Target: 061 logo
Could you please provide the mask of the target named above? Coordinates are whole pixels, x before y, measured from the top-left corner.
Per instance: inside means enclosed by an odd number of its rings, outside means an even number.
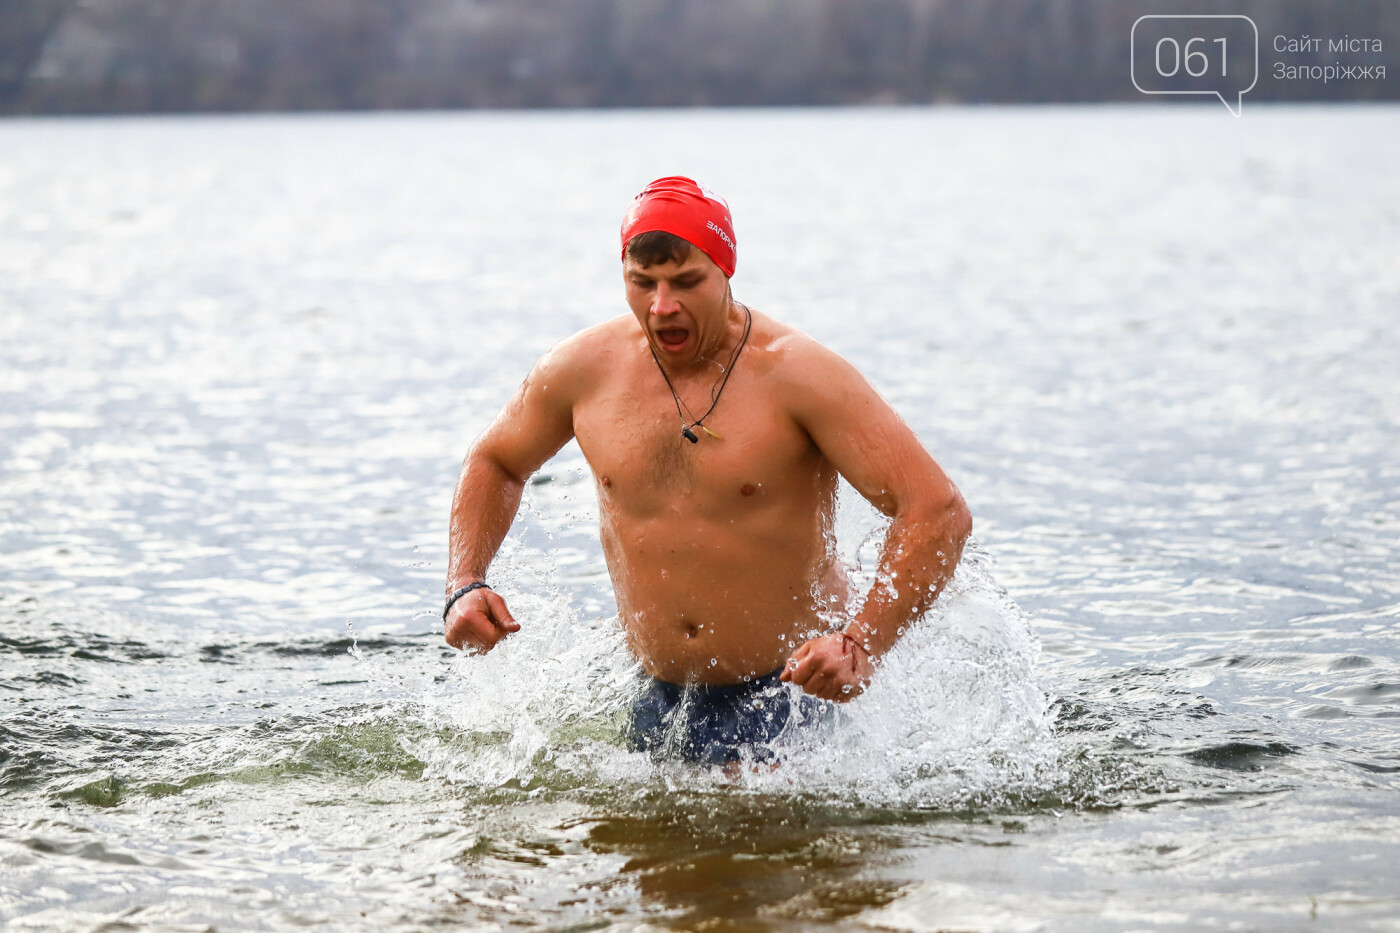
[[[1243,15],[1214,14],[1210,15],[1145,15],[1134,22],[1131,34],[1131,75],[1135,87],[1144,94],[1215,95],[1235,117],[1241,116],[1243,95],[1255,87],[1258,75],[1258,31],[1253,19]]]

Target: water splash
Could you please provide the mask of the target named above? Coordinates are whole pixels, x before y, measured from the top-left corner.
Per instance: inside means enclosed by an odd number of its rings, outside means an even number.
[[[785,785],[797,790],[849,801],[915,807],[954,807],[972,803],[993,804],[1048,788],[1059,779],[1058,754],[1048,700],[1037,684],[1034,667],[1039,648],[1026,618],[991,577],[986,556],[971,547],[955,576],[933,609],[915,624],[888,655],[868,690],[856,701],[841,707],[835,732],[815,742],[795,743],[788,751],[785,769],[747,773],[745,785],[766,790]]]
[[[495,565],[512,590],[512,609],[523,629],[486,656],[462,656],[442,678],[396,677],[370,654],[363,657],[372,679],[403,690],[404,714],[425,728],[404,746],[425,765],[424,775],[486,791],[530,795],[601,787],[638,796],[664,787],[702,791],[724,787],[756,792],[815,796],[833,804],[872,804],[911,807],[954,807],[1002,802],[1038,793],[1061,779],[1049,702],[1035,681],[1037,643],[1026,618],[993,579],[989,558],[972,544],[943,596],[887,656],[873,684],[857,701],[839,706],[832,727],[813,734],[791,727],[773,743],[781,765],[743,768],[737,780],[721,770],[652,761],[627,747],[622,734],[627,712],[640,689],[641,668],[627,651],[617,619],[586,619],[550,581],[549,561],[514,539],[509,539]],[[858,532],[850,563],[854,579],[863,573],[857,561],[872,535]]]

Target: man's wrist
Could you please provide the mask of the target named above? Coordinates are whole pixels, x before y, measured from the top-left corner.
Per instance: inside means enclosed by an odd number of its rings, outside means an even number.
[[[875,660],[875,654],[867,633],[857,625],[851,625],[838,633],[844,642],[861,651],[871,660]]]
[[[446,599],[442,613],[442,617],[445,622],[452,608],[458,600],[469,593],[479,589],[490,589],[490,587],[486,582],[478,580],[461,586],[452,592]]]
[[[456,579],[450,579],[445,588],[445,595],[449,596],[464,587],[479,583],[485,584],[485,574],[468,574]]]

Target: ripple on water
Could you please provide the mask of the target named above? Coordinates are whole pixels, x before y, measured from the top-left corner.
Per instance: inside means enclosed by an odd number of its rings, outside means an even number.
[[[1396,729],[1397,641],[1394,263],[1394,110],[1281,108],[1222,135],[1218,115],[866,109],[837,114],[498,116],[6,122],[0,152],[0,305],[44,313],[0,313],[0,546],[0,923],[43,929],[401,929],[616,925],[807,930],[866,906],[855,922],[890,929],[1385,928],[1396,916]],[[697,119],[719,136],[739,129],[757,144],[705,154],[782,243],[745,287],[868,372],[959,482],[1048,649],[1038,669],[1016,619],[972,582],[917,642],[936,657],[891,659],[914,687],[906,698],[880,687],[848,710],[828,754],[794,743],[780,772],[727,780],[629,754],[619,736],[632,668],[605,616],[610,594],[577,452],[550,464],[519,524],[537,550],[504,567],[549,565],[583,612],[556,608],[545,584],[524,580],[538,624],[496,658],[455,660],[436,637],[384,639],[368,626],[429,628],[448,492],[465,439],[483,427],[537,354],[618,301],[616,284],[589,249],[551,249],[551,273],[539,275],[540,232],[587,247],[646,152],[690,151]],[[793,198],[818,184],[847,219],[816,236]],[[874,567],[880,528],[845,520],[862,570]],[[940,219],[887,238],[891,208]],[[357,657],[345,653],[345,620],[365,630]],[[879,290],[852,328],[851,298]],[[462,327],[493,354],[461,352]],[[548,144],[577,139],[562,161]]]
[[[1296,754],[1299,748],[1278,742],[1256,743],[1244,741],[1233,741],[1224,743],[1212,744],[1186,752],[1182,755],[1189,760],[1208,767],[1239,771],[1264,771],[1277,759]]]

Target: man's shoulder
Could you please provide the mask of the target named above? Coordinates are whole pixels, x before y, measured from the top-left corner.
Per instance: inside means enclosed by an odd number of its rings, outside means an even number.
[[[608,370],[613,356],[632,338],[636,336],[637,327],[635,319],[626,314],[585,328],[571,335],[549,349],[541,358],[536,367],[539,371],[565,378],[586,380]]]
[[[880,397],[868,379],[847,359],[815,338],[793,326],[772,320],[772,326],[764,326],[764,336],[754,362],[757,373],[784,407],[800,425],[809,426],[819,419],[828,421],[837,409],[868,410],[866,406],[880,403]]]
[[[757,362],[766,375],[799,386],[824,380],[838,370],[852,370],[852,365],[837,353],[797,327],[763,315],[761,339],[755,343]]]

